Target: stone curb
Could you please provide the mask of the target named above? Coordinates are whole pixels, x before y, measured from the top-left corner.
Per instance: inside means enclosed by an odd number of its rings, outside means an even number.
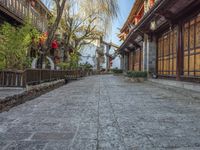
[[[160,80],[160,82],[156,82],[153,80],[149,79],[145,82],[148,83],[154,86],[164,89],[179,93],[183,95],[188,96],[193,99],[196,100],[200,100],[200,93],[198,91],[186,88],[183,87],[185,86],[177,86],[177,84],[175,82],[173,85],[171,84],[162,83]],[[184,84],[182,83],[181,83],[179,84]],[[191,84],[190,82],[189,84]],[[174,85],[176,84],[176,86]]]
[[[60,81],[56,81],[49,83],[44,83],[39,85],[33,86],[31,86],[27,87],[25,91],[19,94],[13,95],[14,96],[9,96],[1,100],[0,101],[0,113],[4,111],[9,111],[11,108],[31,100],[42,95],[55,89],[59,87],[64,85],[65,84],[65,80],[58,80]]]
[[[146,81],[147,79],[148,78],[144,78],[140,77],[136,78],[124,77],[124,81],[134,83],[142,83]]]

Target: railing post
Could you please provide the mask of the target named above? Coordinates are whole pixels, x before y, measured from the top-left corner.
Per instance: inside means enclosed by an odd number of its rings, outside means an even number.
[[[21,86],[26,87],[27,83],[27,70],[26,70],[22,73],[23,81],[23,85]]]
[[[42,69],[39,69],[39,83],[41,83],[42,77]]]
[[[5,82],[4,84],[5,80],[4,82],[5,78],[5,72],[3,70],[3,75],[2,79],[3,77],[2,85],[4,88]]]
[[[52,70],[50,70],[50,81],[52,81]]]

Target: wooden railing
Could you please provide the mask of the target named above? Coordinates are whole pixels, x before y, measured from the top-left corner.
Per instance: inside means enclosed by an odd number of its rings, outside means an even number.
[[[25,86],[24,83],[25,85],[24,76],[24,72],[22,71],[1,71],[0,74],[0,86],[7,87],[21,87]]]
[[[53,81],[61,79],[66,79],[71,80],[78,79],[78,78],[90,75],[94,74],[93,73],[92,71],[87,71],[79,69],[75,70],[68,70],[64,71],[58,70],[53,70],[35,69],[28,69],[24,71],[0,71],[0,86],[3,87],[26,87],[26,85],[40,84],[41,83]]]
[[[35,26],[41,31],[45,31],[47,28],[47,20],[46,18],[41,16],[37,11],[33,9],[27,1],[23,0],[0,0],[0,5],[2,6],[11,13],[22,21],[23,21],[27,18],[29,18],[34,26]]]

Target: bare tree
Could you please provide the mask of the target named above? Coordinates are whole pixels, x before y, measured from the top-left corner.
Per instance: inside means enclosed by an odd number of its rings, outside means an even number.
[[[56,5],[56,13],[55,20],[54,20],[49,28],[48,32],[48,36],[46,42],[45,42],[43,46],[42,44],[42,50],[41,55],[39,61],[39,68],[42,68],[43,65],[42,64],[44,63],[45,55],[47,54],[51,47],[51,43],[53,39],[57,29],[60,23],[63,13],[65,6],[67,0],[53,0]]]
[[[42,0],[42,1],[46,6],[48,9],[51,9],[53,4],[53,0]]]
[[[66,57],[67,53],[66,52],[69,51],[69,48],[72,48],[73,50],[78,52],[81,48],[82,46],[87,45],[91,43],[101,35],[102,35],[102,33],[96,30],[96,26],[95,22],[97,18],[95,14],[85,15],[80,15],[80,14],[75,12],[74,9],[73,5],[68,5],[64,13],[64,17],[62,21],[61,22],[61,26],[63,30],[65,33],[65,38],[64,43],[65,47],[65,54],[64,59],[66,62],[67,55]]]
[[[64,30],[66,36],[65,39],[65,49],[67,52],[68,48],[72,48],[77,50],[81,49],[82,46],[87,45],[91,43],[95,40],[100,40],[101,37],[106,34],[106,29],[111,22],[112,18],[117,17],[118,11],[117,13],[118,7],[117,2],[114,0],[99,0],[95,1],[91,0],[76,0],[72,1],[69,1],[72,3],[67,3],[67,5],[64,13],[64,17],[62,23],[62,27]],[[78,12],[77,10],[78,7]]]
[[[48,33],[48,37],[46,41],[45,45],[44,49],[45,47],[45,52],[46,52],[50,49],[51,43],[53,39],[57,29],[60,23],[63,13],[65,6],[67,0],[54,0],[54,1],[56,5],[56,16],[55,20],[50,27]]]
[[[64,30],[65,34],[65,51],[69,50],[69,48],[73,48],[73,50],[78,50],[83,46],[89,44],[95,40],[95,39],[99,38],[105,34],[108,27],[111,23],[110,20],[117,16],[118,5],[117,4],[116,0],[95,0],[97,1],[91,0],[51,0],[46,2],[50,5],[50,1],[53,1],[55,5],[55,14],[54,12],[55,19],[51,25],[48,32],[48,37],[43,48],[45,55],[50,49],[51,43],[58,28],[60,24]],[[64,59],[66,59],[66,52],[65,55]],[[64,16],[63,14],[64,11]]]

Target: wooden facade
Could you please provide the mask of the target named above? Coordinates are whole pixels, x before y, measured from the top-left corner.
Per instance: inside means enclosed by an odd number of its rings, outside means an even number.
[[[136,26],[138,24],[143,17],[146,11],[152,7],[154,2],[154,0],[136,0],[132,9],[127,20],[122,28],[120,32],[119,38],[125,43],[130,37],[131,42],[126,43],[132,46],[124,47],[123,47],[125,44],[120,47],[119,49],[122,51],[124,51],[125,50],[127,54],[127,48],[128,50],[128,68],[124,69],[126,70],[135,71],[143,71],[143,50],[142,45],[137,43],[135,40],[140,37],[142,37],[139,35],[138,37],[135,33],[136,36],[134,38],[130,36],[131,33],[135,25]]]
[[[200,15],[196,12],[200,12],[200,11],[196,10],[197,11],[190,11],[187,16],[184,16],[184,19],[180,17],[179,24],[177,23],[173,24],[173,29],[169,28],[167,30],[157,33],[161,36],[156,36],[158,40],[157,41],[157,72],[159,76],[164,77],[162,76],[169,77],[173,77],[179,80],[183,79],[184,80],[189,80],[198,81],[199,83],[200,73]]]
[[[136,50],[132,51],[126,53],[127,59],[128,57],[127,62],[127,70],[130,71],[142,71],[143,59],[143,52],[141,48],[137,48]]]
[[[183,40],[183,52],[184,50],[183,58],[184,62],[183,67],[183,76],[188,77],[200,77],[200,17],[199,15],[185,21],[182,26],[183,29],[182,29],[184,37]]]
[[[45,6],[40,0],[37,1],[33,0],[0,0],[0,10],[1,22],[2,24],[2,20],[5,21],[16,24],[23,24],[25,20],[25,19],[29,19],[35,27],[36,27],[41,31],[47,31],[48,27],[48,19],[50,18],[51,14],[47,8]]]
[[[136,71],[141,71],[142,65],[142,51],[139,47],[134,53],[133,60],[133,70]]]
[[[131,13],[132,17],[129,16],[126,22],[121,31],[125,31],[126,28],[128,27],[127,22],[135,24],[134,26],[127,35],[123,43],[119,49],[119,51],[123,51],[125,49],[131,49],[130,44],[134,45],[134,54],[132,59],[133,61],[133,65],[132,69],[137,71],[143,69],[157,75],[160,78],[171,78],[179,80],[190,81],[195,81],[200,82],[200,1],[194,0],[151,0],[136,0]],[[140,17],[138,22],[138,15],[144,10],[144,15]],[[138,49],[141,49],[141,55],[139,60],[139,54]],[[141,40],[137,40],[138,36],[142,37]],[[133,22],[130,22],[130,18],[134,18]],[[120,36],[119,37],[123,40],[122,36]],[[138,62],[141,62],[140,66]],[[125,34],[122,32],[123,36]]]

